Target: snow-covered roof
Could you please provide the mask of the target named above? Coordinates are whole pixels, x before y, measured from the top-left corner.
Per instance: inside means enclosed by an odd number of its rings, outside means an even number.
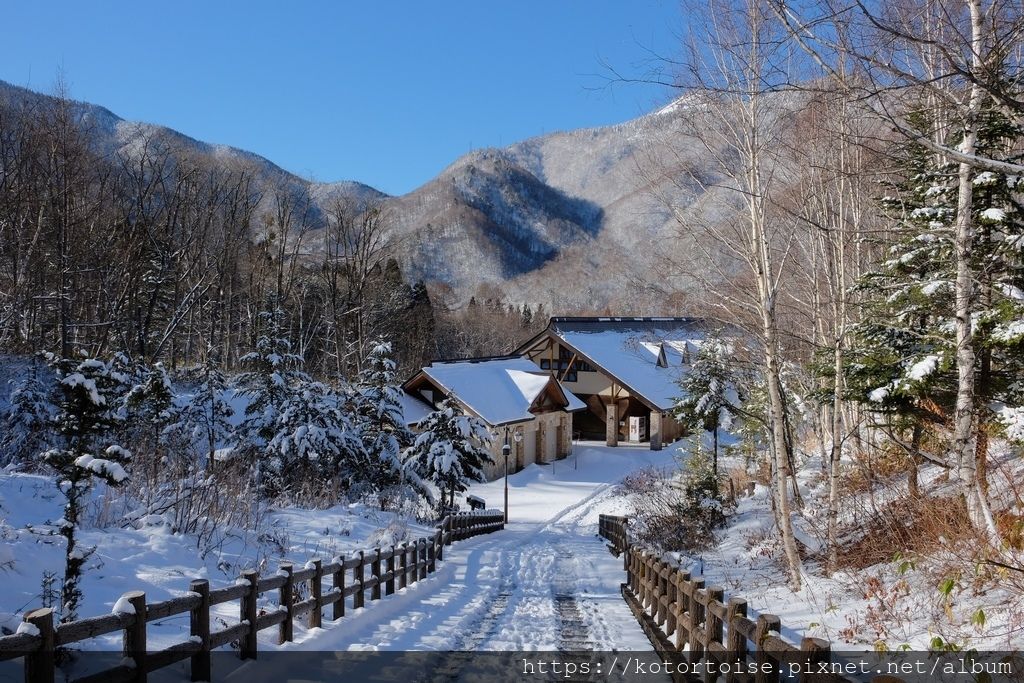
[[[410,426],[416,425],[428,416],[433,410],[432,406],[423,400],[409,394],[403,390],[399,392],[399,399],[403,412],[405,423]]]
[[[683,393],[678,384],[685,366],[685,355],[694,355],[706,333],[705,321],[692,318],[552,318],[549,330],[603,372],[617,381],[632,394],[661,410],[667,411],[674,407]],[[664,366],[658,364],[663,356]]]
[[[490,425],[501,425],[533,419],[530,409],[538,397],[551,382],[558,384],[546,371],[539,370],[535,364],[523,357],[509,357],[452,361],[437,361],[422,369],[423,373],[435,384],[470,409]],[[565,410],[572,411],[585,409],[585,405],[573,394],[559,385],[568,403]],[[412,400],[422,403],[416,396],[408,396]]]

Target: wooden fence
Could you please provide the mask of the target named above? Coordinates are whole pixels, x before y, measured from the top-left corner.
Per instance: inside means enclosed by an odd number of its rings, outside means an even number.
[[[819,662],[829,662],[831,655],[830,642],[805,636],[797,646],[780,637],[781,621],[776,615],[762,614],[749,619],[747,601],[737,597],[725,598],[723,588],[716,586],[706,586],[703,577],[692,577],[675,562],[630,542],[627,517],[600,515],[599,534],[609,542],[609,550],[623,558],[627,581],[621,585],[622,595],[660,656],[667,662],[680,660],[684,651],[686,661],[691,664],[702,662],[751,664],[750,668],[759,670],[755,676],[735,672],[721,676],[725,682],[754,680],[760,683],[777,682],[785,669],[783,662],[807,663],[812,671]],[[827,673],[800,677],[804,680],[841,682],[852,680]],[[884,680],[893,683],[901,679],[883,675]],[[715,680],[716,676],[704,676],[705,681]],[[679,676],[678,680],[693,680],[686,676]]]
[[[330,607],[332,620],[344,618],[349,597],[353,610],[363,607],[369,590],[369,600],[377,600],[427,577],[443,558],[444,548],[453,542],[504,528],[502,511],[486,510],[451,514],[443,518],[433,536],[408,543],[338,557],[327,563],[315,558],[298,569],[291,563],[282,563],[277,574],[262,577],[255,571],[244,571],[234,585],[213,589],[207,580],[193,580],[186,595],[149,604],[143,591],[125,593],[114,613],[55,625],[52,608],[39,609],[26,613],[18,634],[0,637],[0,661],[24,657],[24,676],[27,683],[52,683],[55,679],[55,648],[123,630],[123,652],[130,662],[76,680],[76,683],[128,681],[145,681],[148,673],[186,659],[191,659],[191,681],[211,680],[211,650],[236,642],[242,659],[256,658],[258,632],[277,627],[279,644],[293,640],[295,619],[303,618],[309,628],[321,627],[324,609]],[[189,612],[191,638],[154,653],[147,648],[146,623]],[[215,632],[211,627],[210,607],[234,601],[239,603],[239,621]],[[277,591],[277,609],[258,608],[259,596]],[[324,582],[329,580],[331,586],[324,591]]]

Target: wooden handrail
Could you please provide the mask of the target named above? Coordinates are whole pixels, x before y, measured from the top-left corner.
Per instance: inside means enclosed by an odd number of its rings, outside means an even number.
[[[186,659],[191,659],[192,681],[212,680],[210,651],[237,641],[241,659],[256,658],[258,632],[277,626],[280,643],[294,639],[294,618],[307,615],[307,628],[321,627],[324,608],[331,607],[333,621],[346,617],[346,600],[351,597],[353,610],[364,606],[368,590],[372,601],[391,594],[402,589],[436,571],[447,544],[503,529],[503,512],[492,510],[451,513],[440,520],[434,534],[408,543],[341,556],[327,563],[316,557],[300,569],[284,561],[275,575],[260,577],[257,571],[245,570],[234,584],[211,589],[208,580],[192,580],[185,595],[148,604],[144,593],[137,591],[124,594],[122,604],[130,604],[132,609],[57,625],[50,608],[28,611],[23,618],[26,625],[15,634],[0,637],[0,661],[24,658],[25,683],[54,683],[56,663],[55,650],[61,646],[121,631],[125,656],[133,662],[91,675],[87,679],[144,681],[148,673]],[[150,622],[187,612],[190,620],[190,639],[154,653],[147,650],[146,625]],[[239,622],[216,631],[211,631],[210,607],[217,604],[239,601]],[[260,613],[257,606],[260,596],[278,590],[278,608]],[[300,586],[309,597],[299,600]],[[346,573],[352,571],[352,584],[347,583]],[[323,581],[330,579],[330,589],[324,590]]]
[[[599,521],[599,535],[609,541],[609,549],[614,555],[624,555],[625,582],[621,584],[621,593],[657,652],[667,662],[685,655],[691,664],[707,660],[719,661],[727,654],[729,661],[756,662],[760,670],[755,681],[777,681],[781,662],[796,657],[803,662],[828,662],[832,648],[827,641],[815,638],[803,638],[799,644],[790,643],[780,636],[781,622],[776,615],[760,614],[754,621],[747,617],[747,601],[736,597],[726,599],[723,588],[716,586],[706,586],[703,577],[692,577],[675,562],[632,542],[628,530],[628,518],[601,514]],[[826,675],[821,680],[852,681],[840,676]],[[734,671],[723,679],[728,683],[738,679]]]

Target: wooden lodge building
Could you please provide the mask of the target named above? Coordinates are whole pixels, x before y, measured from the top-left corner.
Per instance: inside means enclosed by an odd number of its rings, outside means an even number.
[[[413,428],[446,397],[452,397],[467,414],[477,417],[486,423],[494,437],[491,447],[493,462],[484,469],[487,480],[496,479],[504,474],[503,445],[507,437],[511,448],[508,467],[511,474],[530,464],[551,462],[568,455],[571,449],[573,423],[572,412],[585,410],[586,406],[551,375],[521,356],[510,356],[433,362],[416,373],[403,384],[402,402],[406,421]]]
[[[545,329],[520,347],[517,352],[527,357],[585,403],[587,409],[573,414],[573,430],[583,438],[604,439],[610,447],[622,441],[649,442],[652,451],[684,434],[671,413],[680,396],[679,378],[697,351],[706,331],[706,321],[693,318],[652,317],[553,317]]]

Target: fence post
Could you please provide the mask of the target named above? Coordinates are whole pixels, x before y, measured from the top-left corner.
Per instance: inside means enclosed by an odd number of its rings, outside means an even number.
[[[723,621],[711,606],[713,602],[721,603],[724,598],[724,589],[717,586],[711,586],[706,589],[706,598],[704,615],[705,619],[706,651],[710,656],[715,650],[711,644],[722,644],[723,638]],[[704,677],[706,683],[714,683],[717,676],[706,670]]]
[[[810,671],[814,671],[818,663],[828,662],[830,658],[830,646],[829,642],[822,639],[810,637],[805,637],[801,639],[800,650],[804,655]],[[801,683],[827,680],[828,676],[814,673],[805,673],[800,676]]]
[[[285,580],[284,584],[279,591],[279,605],[285,609],[286,617],[279,627],[279,636],[278,640],[279,644],[293,641],[293,607],[294,597],[293,564],[285,562],[280,564],[280,570],[285,576]]]
[[[313,577],[310,581],[310,590],[311,596],[314,600],[314,605],[312,610],[309,614],[308,623],[308,628],[320,628],[322,625],[322,580],[323,576],[322,563],[322,559],[314,559],[313,562],[315,572]]]
[[[675,644],[676,650],[682,652],[685,648],[689,641],[690,623],[692,616],[689,611],[689,599],[688,594],[690,574],[678,569],[673,577],[677,617],[675,625]]]
[[[436,570],[436,535],[429,539],[426,549],[427,555],[427,573],[434,573]]]
[[[249,629],[240,641],[240,658],[245,659],[257,659],[257,619],[258,587],[259,573],[255,570],[246,570],[241,573],[241,578],[248,583],[248,590],[241,600],[240,611],[240,620],[248,623]]]
[[[191,681],[211,681],[210,630],[210,585],[208,580],[200,579],[191,581],[189,590],[199,595],[200,603],[190,612],[190,636],[199,639],[201,649],[191,657]]]
[[[673,636],[678,628],[676,615],[678,599],[677,581],[678,567],[673,566],[669,570],[666,585],[667,594],[666,615],[666,632],[669,637]]]
[[[747,616],[747,603],[742,598],[731,597],[727,605],[726,626],[727,630],[726,651],[739,662],[745,662],[747,648],[745,636],[734,628],[734,619]],[[737,678],[736,672],[730,670],[725,677],[725,683],[733,683]]]
[[[427,574],[426,557],[427,550],[426,549],[426,538],[421,538],[418,542],[418,558],[417,563],[420,580],[425,579]]]
[[[353,609],[363,608],[365,604],[365,596],[364,591],[365,585],[363,564],[365,560],[364,551],[358,551],[359,561],[358,565],[353,568],[353,577],[354,583],[358,586],[357,591],[353,597]]]
[[[395,591],[395,555],[397,551],[397,546],[393,544],[390,549],[390,554],[387,560],[386,567],[387,580],[385,586],[385,595],[392,595]]]
[[[381,600],[381,550],[379,547],[374,553],[374,561],[370,563],[370,572],[374,579],[374,586],[370,590],[370,600]]]
[[[337,558],[338,569],[333,574],[332,587],[340,593],[340,598],[333,603],[332,616],[333,620],[338,620],[345,616],[345,572],[344,567],[345,559],[343,555]]]
[[[23,617],[24,621],[38,629],[41,640],[41,645],[39,649],[25,656],[24,662],[25,679],[26,683],[52,683],[55,679],[55,634],[53,620],[53,610],[49,608],[40,608],[27,613]]]
[[[779,680],[778,663],[771,660],[764,648],[764,640],[771,630],[779,630],[780,624],[780,619],[776,615],[760,614],[756,620],[753,641],[756,648],[755,658],[757,665],[757,672],[755,676],[756,683],[766,683]]]
[[[453,518],[451,514],[450,514],[445,517],[444,523],[445,533],[445,545],[451,545],[453,541],[452,535],[453,529]]]
[[[399,559],[400,569],[399,588],[405,589],[409,584],[408,556],[409,552],[409,546],[408,542],[403,542],[401,546],[400,557]]]
[[[702,626],[705,620],[706,606],[705,578],[699,577],[691,580],[691,598],[689,602],[691,609],[691,628],[689,636],[690,650],[690,663],[696,663],[703,659],[704,645],[701,640]]]
[[[123,646],[124,656],[131,658],[134,662],[134,672],[133,681],[145,681],[147,677],[146,668],[146,654],[147,650],[146,635],[146,600],[145,593],[141,591],[129,591],[120,598],[127,601],[133,609],[133,619],[132,624],[125,628]]]

